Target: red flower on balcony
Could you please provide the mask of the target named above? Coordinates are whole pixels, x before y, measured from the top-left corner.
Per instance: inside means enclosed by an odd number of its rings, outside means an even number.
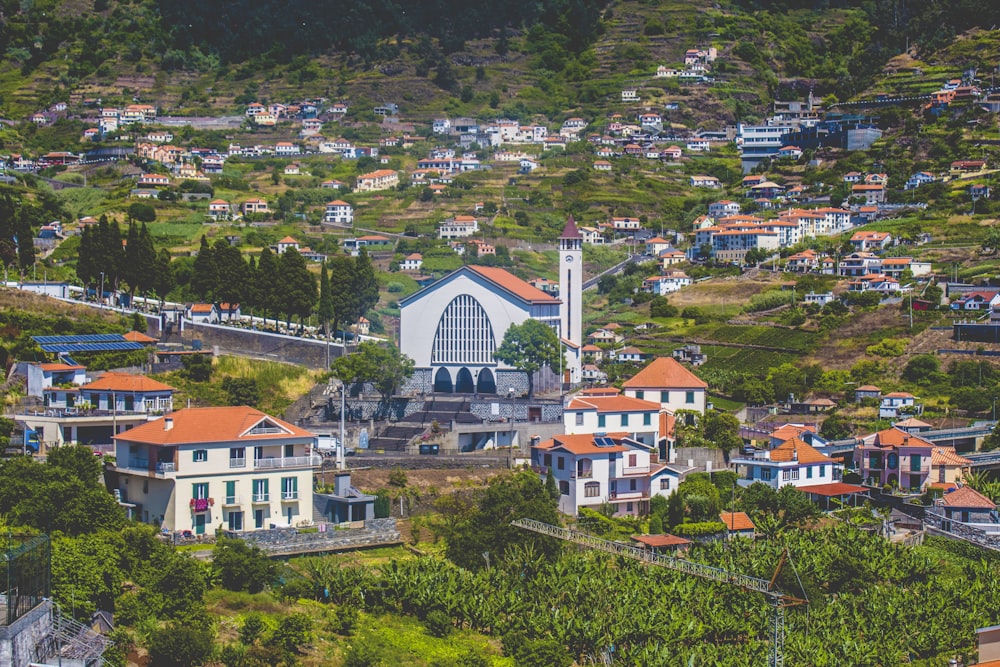
[[[191,506],[195,512],[203,512],[208,510],[210,505],[210,499],[206,498],[196,498],[191,500]]]

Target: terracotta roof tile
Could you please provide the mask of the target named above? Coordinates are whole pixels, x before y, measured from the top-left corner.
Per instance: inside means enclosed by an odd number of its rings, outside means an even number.
[[[627,396],[616,395],[612,396],[589,396],[585,398],[575,398],[568,404],[567,409],[596,409],[598,413],[619,412],[659,412],[660,404]]]
[[[769,452],[769,457],[772,462],[789,462],[796,460],[800,463],[823,463],[832,462],[832,459],[824,455],[802,440],[796,437],[793,437],[777,446]]]
[[[755,530],[755,525],[745,512],[724,512],[720,514],[720,519],[726,526],[729,531],[734,531]]]
[[[123,335],[123,337],[126,341],[135,342],[143,344],[148,344],[157,342],[157,339],[151,337],[138,331],[130,331]]]
[[[633,377],[624,383],[623,387],[627,389],[690,388],[707,388],[707,384],[671,357],[660,357],[653,361]]]
[[[597,454],[618,453],[628,451],[630,447],[620,444],[623,439],[628,437],[628,433],[620,432],[608,433],[604,437],[609,438],[617,444],[610,447],[598,447],[595,443],[593,434],[579,434],[571,435],[565,434],[556,436],[535,446],[539,449],[553,449],[560,448],[577,455],[584,454]]]
[[[946,493],[942,499],[943,505],[947,507],[964,508],[993,509],[997,506],[992,500],[968,486],[963,486],[950,493]]]
[[[189,408],[174,412],[170,416],[142,424],[115,437],[126,442],[137,442],[161,445],[174,445],[236,441],[257,442],[271,440],[283,440],[289,438],[311,438],[313,434],[286,422],[249,407]],[[255,435],[248,434],[252,428],[265,420],[280,432]],[[173,426],[166,429],[166,419],[173,419]]]
[[[660,534],[658,535],[632,535],[631,539],[652,548],[673,547],[691,544],[691,541],[681,537],[669,534]]]
[[[103,376],[92,382],[81,387],[81,390],[134,392],[148,392],[173,391],[175,388],[142,375],[135,375],[126,373],[106,372]]]
[[[891,428],[880,431],[875,434],[873,444],[880,447],[897,447],[901,446],[934,447],[933,443],[922,438],[916,434],[912,434],[897,428]]]
[[[958,454],[953,447],[936,447],[932,450],[931,459],[932,466],[966,466],[971,465],[972,461]]]

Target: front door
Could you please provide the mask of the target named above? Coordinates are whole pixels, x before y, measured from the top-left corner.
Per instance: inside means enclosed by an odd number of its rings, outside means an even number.
[[[243,511],[232,511],[228,513],[228,527],[230,531],[243,531]]]
[[[194,531],[196,535],[204,535],[206,527],[206,517],[204,513],[196,513],[195,516],[194,527]]]
[[[265,515],[263,509],[255,509],[254,512],[254,520],[256,529],[262,529],[264,526],[264,521]]]

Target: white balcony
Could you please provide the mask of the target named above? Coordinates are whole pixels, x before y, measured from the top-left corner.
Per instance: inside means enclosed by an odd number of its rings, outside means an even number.
[[[281,501],[294,501],[298,500],[299,496],[298,491],[283,491],[281,494]]]
[[[156,470],[157,474],[171,473],[176,472],[176,465],[171,462],[160,462],[156,464]]]
[[[252,497],[252,503],[265,503],[270,502],[269,493],[255,493]]]
[[[246,467],[246,458],[230,458],[229,465],[230,468],[242,468]]]
[[[322,461],[321,457],[305,456],[291,457],[270,458],[254,459],[254,469],[278,469],[287,468],[310,467],[321,465]]]
[[[242,504],[242,500],[240,496],[223,496],[222,501],[222,506],[238,506]]]

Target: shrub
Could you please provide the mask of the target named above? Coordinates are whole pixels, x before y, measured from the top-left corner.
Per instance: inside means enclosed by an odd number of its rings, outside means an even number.
[[[650,302],[650,317],[676,317],[679,311],[676,306],[672,305],[665,296],[655,296]]]
[[[450,617],[444,612],[439,610],[432,610],[427,615],[425,619],[425,626],[429,634],[438,638],[443,638],[449,635],[453,628]]]
[[[725,524],[721,522],[705,521],[707,522],[689,523],[683,523],[678,525],[673,528],[673,533],[679,536],[696,537],[713,535],[724,532],[726,528]]]
[[[408,478],[405,471],[397,467],[391,471],[388,480],[390,485],[401,488],[406,487],[408,482]]]
[[[891,338],[886,338],[878,343],[867,347],[866,353],[877,356],[896,358],[902,356],[905,352],[906,347],[910,339],[901,338],[897,339]]]

